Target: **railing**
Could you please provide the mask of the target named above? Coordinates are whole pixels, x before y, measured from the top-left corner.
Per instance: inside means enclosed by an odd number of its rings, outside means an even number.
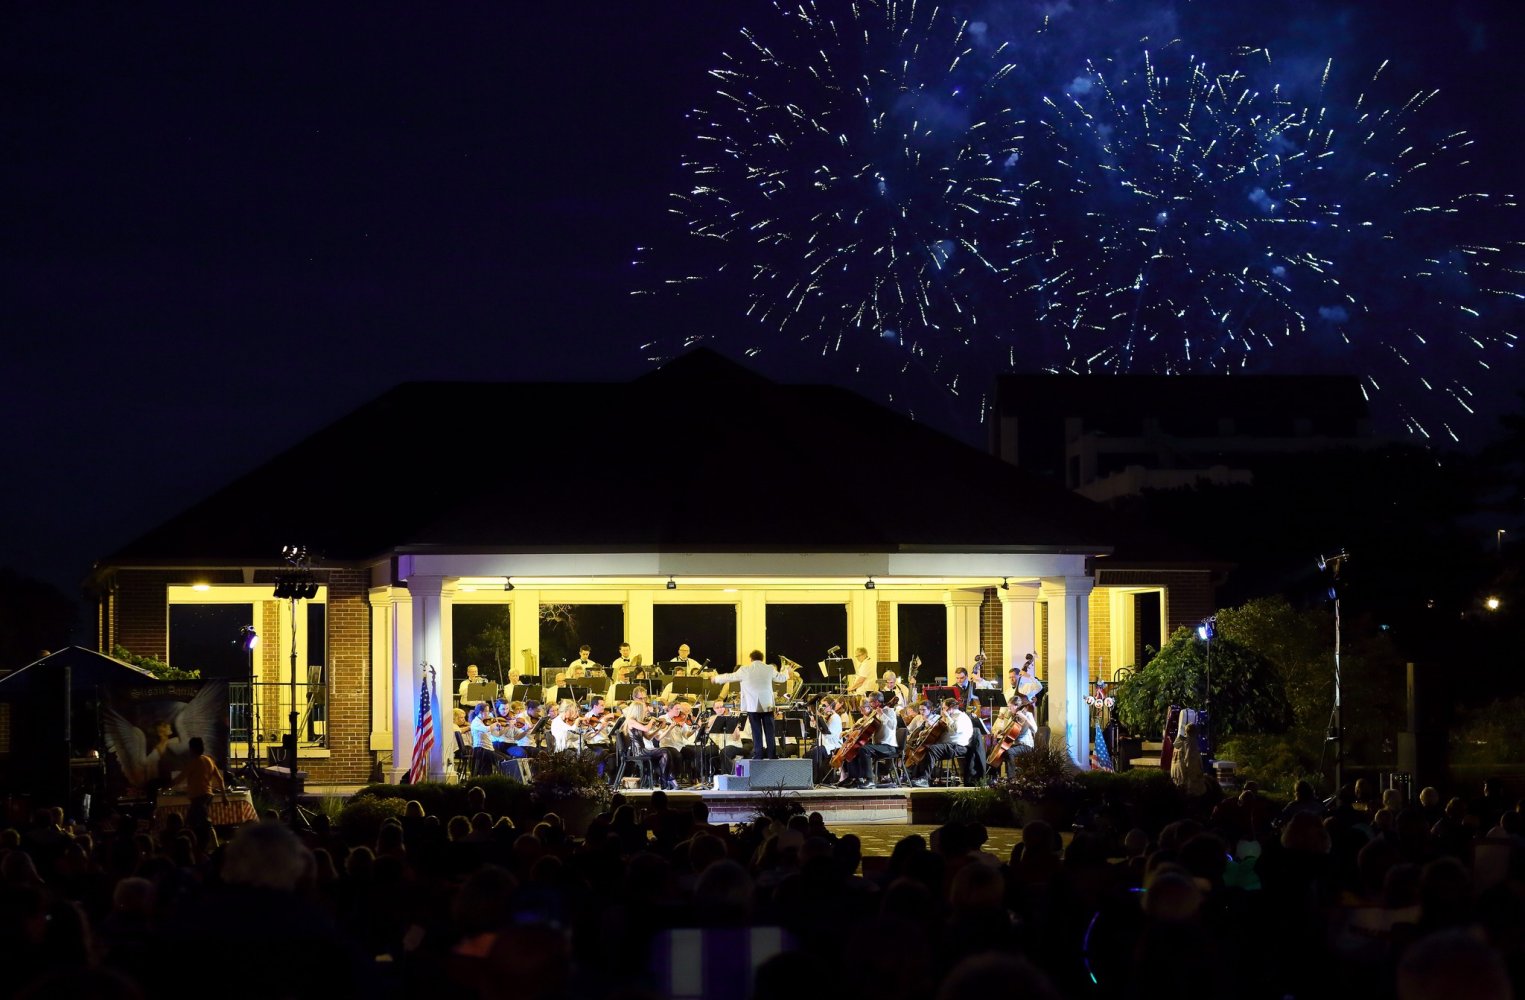
[[[236,749],[249,742],[252,721],[256,744],[280,745],[283,736],[289,735],[292,698],[292,685],[288,683],[268,682],[254,682],[252,704],[250,696],[251,684],[246,681],[231,681],[229,685],[229,715],[230,741]],[[299,682],[295,687],[297,710],[299,714],[298,736],[300,745],[308,747],[326,747],[326,687],[320,683],[308,684]]]

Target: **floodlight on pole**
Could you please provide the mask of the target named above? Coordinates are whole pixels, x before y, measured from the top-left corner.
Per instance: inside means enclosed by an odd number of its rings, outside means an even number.
[[[1342,548],[1333,556],[1320,555],[1317,561],[1318,569],[1331,573],[1331,583],[1327,589],[1327,595],[1334,605],[1335,633],[1334,666],[1334,700],[1329,733],[1326,741],[1334,742],[1336,750],[1335,767],[1335,794],[1339,794],[1343,784],[1343,768],[1344,750],[1341,705],[1342,701],[1341,652],[1341,604],[1338,583],[1341,570],[1350,557],[1347,551]]]

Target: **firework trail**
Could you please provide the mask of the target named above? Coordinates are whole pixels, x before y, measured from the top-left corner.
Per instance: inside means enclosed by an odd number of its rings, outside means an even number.
[[[1228,53],[1217,67],[1176,40],[1082,63],[1066,87],[1042,86],[1023,66],[1059,64],[1046,20],[1008,44],[983,22],[958,19],[933,4],[884,0],[772,6],[773,16],[714,69],[714,98],[694,114],[699,133],[674,210],[705,251],[703,273],[671,284],[721,277],[734,281],[763,334],[748,353],[770,344],[800,344],[856,362],[886,343],[928,368],[953,395],[1004,370],[1152,372],[1350,371],[1417,436],[1456,438],[1500,349],[1515,346],[1507,325],[1519,315],[1523,249],[1518,242],[1483,238],[1516,200],[1466,187],[1473,140],[1465,131],[1445,128],[1430,89],[1390,101],[1383,65],[1348,96],[1332,63],[1283,72],[1263,46]]]
[[[1034,129],[1038,144],[1053,154],[1025,159],[1049,170],[1032,184],[1048,202],[1044,241],[1028,256],[1010,261],[1011,277],[1041,296],[1039,321],[1062,331],[1070,357],[1061,367],[1080,370],[1169,372],[1339,368],[1361,372],[1367,397],[1393,387],[1404,425],[1415,435],[1456,437],[1455,424],[1473,411],[1471,381],[1463,374],[1440,376],[1424,359],[1439,354],[1448,369],[1486,373],[1490,348],[1513,346],[1513,336],[1488,324],[1489,299],[1518,300],[1518,249],[1470,241],[1485,212],[1516,208],[1515,200],[1454,187],[1464,176],[1473,141],[1461,130],[1432,135],[1420,118],[1436,93],[1425,90],[1386,108],[1364,91],[1347,104],[1327,100],[1332,65],[1325,63],[1316,104],[1301,106],[1284,95],[1282,86],[1239,70],[1218,73],[1174,43],[1144,54],[1133,70],[1093,64],[1058,98],[1046,98]],[[1264,74],[1271,66],[1268,52],[1245,52]],[[1380,87],[1381,66],[1367,85]]]
[[[1014,67],[1002,60],[1003,46],[986,47],[980,25],[958,21],[928,3],[859,1],[833,19],[813,4],[774,7],[778,20],[767,33],[743,30],[741,48],[712,73],[717,87],[709,107],[696,111],[699,154],[683,164],[693,183],[677,197],[677,209],[692,236],[711,242],[722,267],[745,269],[748,314],[779,333],[819,341],[831,352],[864,337],[897,340],[918,353],[939,342],[966,343],[977,333],[981,296],[1003,295],[1002,244],[1021,228],[1020,197],[1003,175],[1018,153],[1020,134],[999,86]]]

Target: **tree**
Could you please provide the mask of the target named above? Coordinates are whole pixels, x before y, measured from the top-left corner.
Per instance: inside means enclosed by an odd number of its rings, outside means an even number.
[[[1211,726],[1215,740],[1246,732],[1283,732],[1293,719],[1281,675],[1263,654],[1221,634],[1211,642]],[[1125,682],[1117,695],[1119,719],[1134,733],[1150,735],[1161,732],[1171,704],[1204,709],[1208,670],[1207,644],[1188,628],[1178,629],[1151,662]]]

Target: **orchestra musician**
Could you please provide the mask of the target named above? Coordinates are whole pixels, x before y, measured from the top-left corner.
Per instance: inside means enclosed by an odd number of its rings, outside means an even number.
[[[503,735],[503,726],[495,720],[488,702],[479,702],[473,708],[470,718],[472,769],[475,774],[504,773],[509,755],[494,745]]]
[[[554,749],[558,753],[570,750],[577,751],[576,738],[586,732],[579,724],[578,706],[574,699],[565,699],[560,702],[556,717],[551,721],[550,726]]]
[[[605,697],[600,695],[591,697],[587,715],[582,718],[581,722],[588,731],[583,742],[584,749],[592,758],[595,765],[601,774],[611,754],[609,743],[613,719],[609,714]]]
[[[775,700],[773,686],[774,682],[786,682],[791,674],[786,670],[776,670],[765,662],[763,653],[759,650],[752,650],[749,664],[727,674],[712,674],[710,680],[715,683],[740,682],[740,709],[747,714],[753,736],[752,759],[777,759],[775,740],[774,715]]]
[[[466,669],[466,677],[459,683],[457,705],[465,707],[467,703],[469,685],[479,684],[482,680],[479,675],[479,667],[475,664],[469,664]]]
[[[748,719],[743,715],[740,726],[729,733],[716,733],[712,731],[709,738],[713,756],[713,770],[717,773],[728,773],[731,769],[731,762],[746,753],[744,742],[744,732],[748,724]],[[725,718],[735,714],[724,702],[718,700],[713,703],[712,712],[714,718]]]
[[[894,709],[886,706],[883,696],[878,691],[870,691],[865,697],[860,710],[862,718],[874,718],[875,733],[870,740],[843,769],[845,773],[839,787],[873,788],[872,760],[882,758],[894,758],[898,752],[896,737],[898,717]]]
[[[875,664],[870,658],[866,648],[860,646],[855,649],[853,657],[854,665],[854,676],[848,681],[847,694],[866,694],[872,688],[875,678]]]
[[[900,705],[905,706],[911,704],[910,690],[897,676],[893,671],[886,671],[880,679],[879,690],[887,697],[891,694],[898,695]]]
[[[1038,700],[1044,689],[1044,684],[1035,676],[1035,653],[1027,653],[1023,663],[1017,670],[1017,677],[1014,683],[1015,692],[1027,698],[1035,711]]]
[[[819,700],[811,723],[817,728],[819,735],[818,744],[811,750],[814,763],[814,782],[821,785],[831,769],[829,763],[831,756],[842,746],[843,721],[841,715],[841,702],[834,697],[824,696]]]
[[[638,686],[633,692],[633,700],[624,708],[625,730],[631,742],[629,756],[635,759],[649,759],[652,763],[657,782],[662,788],[676,788],[667,770],[667,757],[660,749],[655,739],[649,738],[657,728],[648,714],[647,691]]]
[[[528,700],[524,704],[524,710],[513,718],[513,728],[517,735],[514,741],[514,745],[509,751],[510,756],[530,758],[538,756],[537,742],[543,740],[543,731],[532,735],[532,731],[543,715],[543,707],[538,701]]]
[[[957,667],[952,685],[954,696],[960,706],[967,704],[970,699],[975,696],[975,685],[970,679],[968,668]]]
[[[973,725],[969,715],[960,708],[956,698],[945,698],[942,703],[941,714],[948,723],[947,733],[940,742],[929,747],[926,755],[911,774],[913,787],[928,787],[930,774],[937,762],[946,759],[963,758],[973,737]]]
[[[610,664],[611,680],[616,683],[628,683],[631,669],[638,664],[640,658],[632,656],[630,643],[622,642],[619,647],[619,655]]]
[[[990,770],[989,777],[993,783],[1004,767],[1007,777],[1011,776],[1014,758],[1035,748],[1035,738],[1037,723],[1029,701],[1019,693],[1009,706],[1000,710],[993,728],[1002,740],[1009,735],[1013,738],[1013,746],[999,758]]]
[[[686,672],[690,662],[690,648],[688,644],[684,643],[678,647],[677,655],[670,661],[674,666],[673,670],[674,674],[680,674]]]
[[[667,757],[668,773],[675,778],[680,773],[698,775],[698,750],[695,745],[696,728],[693,724],[690,705],[686,702],[675,701],[668,710],[666,714],[670,724],[660,739],[660,748]]]
[[[591,647],[586,644],[579,646],[579,659],[570,663],[565,676],[570,679],[585,679],[589,677],[591,671],[602,669],[602,665],[590,659]]]

